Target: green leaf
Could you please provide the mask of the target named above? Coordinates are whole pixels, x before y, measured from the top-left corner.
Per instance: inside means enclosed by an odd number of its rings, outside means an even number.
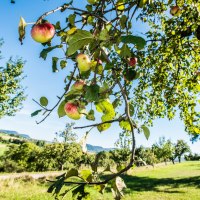
[[[60,45],[55,45],[57,46],[49,47],[47,48],[42,50],[40,54],[40,57],[44,59],[45,60],[46,60],[48,53],[57,48],[60,48]]]
[[[131,54],[130,49],[127,44],[123,44],[123,45],[120,52],[120,56],[123,57],[131,57]]]
[[[109,38],[109,34],[107,30],[105,29],[104,29],[100,32],[99,36],[99,40],[104,40],[102,41],[109,40],[110,36]]]
[[[87,200],[92,199],[90,197],[90,193],[86,192],[85,191],[85,185],[81,185],[77,187],[72,191],[72,196],[73,200],[83,200],[81,199]]]
[[[59,20],[57,23],[56,21],[55,28],[55,29],[60,30],[61,29],[60,22]]]
[[[68,18],[68,22],[73,26],[74,26],[74,24],[76,16],[75,14],[70,14]]]
[[[144,48],[146,44],[146,42],[144,38],[137,36],[130,35],[126,36],[121,36],[121,41],[124,43],[129,44],[133,44],[137,47],[136,48],[140,50]]]
[[[116,166],[117,172],[118,172],[125,168],[126,166],[127,165],[119,164]]]
[[[57,66],[58,58],[56,57],[52,57],[52,71],[54,72],[58,72]]]
[[[86,116],[86,119],[94,121],[95,120],[94,111],[95,110],[90,110]]]
[[[131,131],[131,126],[129,122],[127,121],[123,121],[125,120],[121,121],[120,120],[119,124],[122,129],[126,130]]]
[[[113,68],[115,66],[111,63],[106,63],[105,68],[105,70],[108,70]]]
[[[124,15],[120,18],[120,25],[123,30],[126,26],[127,17],[128,16]]]
[[[107,123],[99,125],[98,124],[97,128],[99,132],[101,132],[107,130],[109,127],[110,129],[111,124],[110,123]]]
[[[92,182],[92,174],[91,170],[82,170],[80,173],[81,177],[86,181],[88,182]]]
[[[141,127],[147,140],[149,139],[150,134],[150,130],[148,129],[149,128],[144,125],[141,126]]]
[[[100,87],[99,86],[95,84],[95,85],[86,86],[85,89],[86,92],[85,95],[86,100],[90,102],[95,101],[97,101],[99,97],[99,91]]]
[[[40,100],[40,104],[45,107],[48,105],[48,99],[45,97],[41,97]]]
[[[62,60],[61,59],[60,64],[61,69],[64,69],[66,67],[67,63],[67,61],[66,60]]]
[[[38,110],[37,110],[31,114],[31,117],[33,117],[39,114],[42,110],[42,109]]]
[[[106,187],[106,184],[103,184],[99,185],[95,185],[94,188],[95,189],[100,193],[103,194]]]
[[[65,101],[62,101],[59,106],[57,111],[59,118],[64,117],[62,116],[66,116],[65,109],[64,111],[64,107],[66,103]]]
[[[82,48],[84,46],[90,43],[94,38],[92,34],[90,32],[83,30],[78,29],[76,33],[72,35],[70,35],[70,37],[68,41],[68,46],[69,44],[67,51],[67,55],[69,56],[73,54],[78,50]]]
[[[78,176],[78,170],[73,168],[69,170],[66,174],[65,179],[69,178],[73,176]]]
[[[58,194],[62,188],[64,184],[65,178],[66,173],[63,174],[55,178],[58,179],[49,187],[47,191],[48,193],[52,193],[54,190],[54,194]]]
[[[112,113],[113,116],[115,116],[115,111],[112,104],[106,99],[106,100],[99,101],[99,102],[95,104],[96,106],[96,110],[99,112],[101,112],[105,114],[110,113]]]

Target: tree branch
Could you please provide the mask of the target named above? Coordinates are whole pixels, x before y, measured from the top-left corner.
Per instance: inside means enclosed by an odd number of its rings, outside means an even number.
[[[67,85],[65,89],[65,91],[62,95],[59,100],[55,105],[56,106],[54,106],[50,109],[45,109],[49,112],[48,113],[42,120],[38,122],[36,121],[37,124],[39,124],[43,122],[44,120],[45,122],[45,120],[52,112],[59,104],[69,89],[72,81],[73,79],[73,77],[77,68],[77,66],[75,66],[73,73],[72,72],[71,77],[68,84]]]
[[[122,117],[124,115],[121,116],[117,119],[110,120],[103,122],[89,125],[78,127],[74,127],[74,129],[81,129],[85,128],[94,127],[104,124],[116,122],[119,122],[123,120],[124,119],[126,118]]]

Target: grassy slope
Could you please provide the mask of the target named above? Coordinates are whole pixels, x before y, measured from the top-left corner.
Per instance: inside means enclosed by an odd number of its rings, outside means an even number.
[[[185,162],[180,164],[164,166],[153,169],[145,169],[143,168],[137,169],[132,172],[132,176],[124,176],[124,178],[128,187],[125,192],[126,196],[122,199],[129,200],[142,200],[146,199],[151,200],[200,200],[200,162]],[[8,180],[6,181],[1,181],[0,184],[0,200],[42,200],[53,200],[50,194],[46,194],[46,186],[38,183],[33,180],[23,181],[18,181]],[[93,195],[91,200],[111,200],[112,198],[109,188],[106,192],[104,196],[98,194],[93,190],[90,189]],[[68,200],[72,199],[69,196],[67,199]]]

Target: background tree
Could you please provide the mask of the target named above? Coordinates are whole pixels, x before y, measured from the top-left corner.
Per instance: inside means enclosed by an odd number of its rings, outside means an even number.
[[[176,158],[177,156],[180,164],[181,160],[181,157],[186,153],[190,153],[191,151],[189,146],[186,142],[182,140],[178,140],[175,146],[175,152]]]
[[[14,171],[37,171],[37,169],[38,155],[39,155],[41,150],[38,146],[33,143],[29,142],[24,142],[24,143],[17,145],[10,145],[8,149],[5,152],[1,159],[3,160],[3,165],[5,165],[4,169],[3,170],[7,172],[6,166],[10,165],[9,166],[8,168],[12,169]]]
[[[175,160],[174,156],[175,150],[173,143],[169,140],[165,141],[167,140],[163,137],[161,137],[160,139],[159,137],[159,142],[153,145],[152,148],[155,154],[160,161],[162,161],[163,160],[166,165],[168,160],[172,160],[173,164],[174,162],[174,158]]]
[[[71,123],[67,123],[64,130],[62,131],[57,132],[55,133],[57,137],[62,138],[64,143],[68,143],[75,142],[77,138],[77,134],[74,132],[73,131],[73,126],[76,124],[72,122]]]
[[[24,79],[23,72],[24,61],[21,60],[23,59],[19,59],[13,60],[11,57],[10,60],[6,63],[4,67],[0,67],[0,119],[4,116],[12,116],[18,111],[22,108],[22,103],[25,99],[24,89],[21,84],[22,80]],[[2,39],[0,42],[0,48],[2,44]]]

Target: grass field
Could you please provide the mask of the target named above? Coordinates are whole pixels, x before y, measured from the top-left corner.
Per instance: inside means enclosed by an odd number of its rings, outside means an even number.
[[[195,162],[185,162],[180,164],[163,166],[157,167],[153,169],[151,168],[137,168],[131,172],[130,171],[131,175],[124,175],[123,177],[127,185],[127,188],[124,193],[125,193],[124,200],[190,200],[200,200],[200,161]],[[41,183],[31,178],[23,178],[25,179],[13,180],[8,180],[0,181],[0,200],[51,200],[55,199],[50,194],[46,193],[47,183]],[[105,192],[104,196],[97,194],[94,190],[88,189],[92,194],[91,200],[111,200],[112,198],[109,188]],[[69,196],[65,199],[69,200],[71,199]]]

